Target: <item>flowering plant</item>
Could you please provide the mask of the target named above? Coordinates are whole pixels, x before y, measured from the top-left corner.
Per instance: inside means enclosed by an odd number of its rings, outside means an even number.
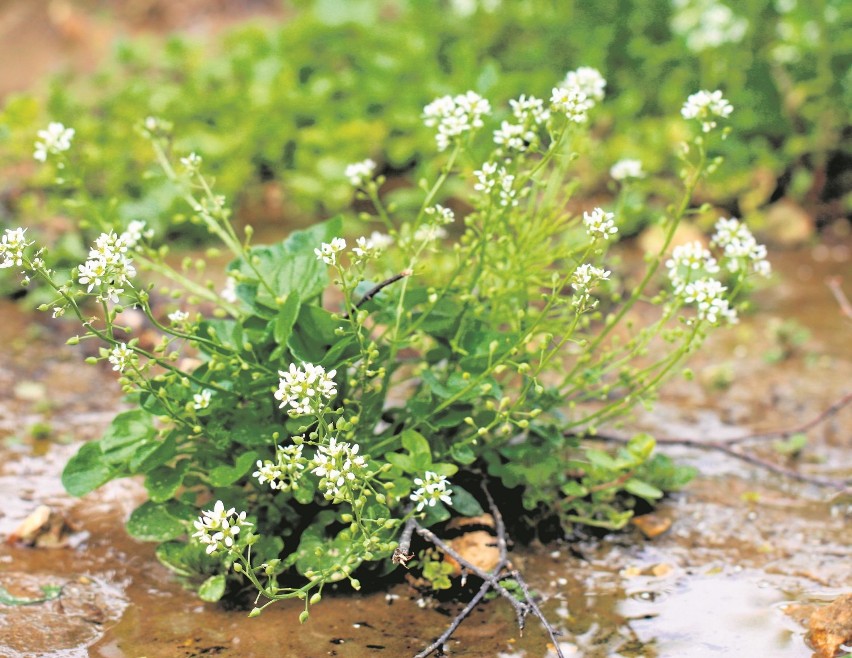
[[[522,95],[489,134],[491,103],[474,92],[438,99],[424,108],[424,121],[435,129],[441,169],[411,213],[386,205],[375,163],[365,159],[342,172],[376,211],[365,218],[384,227],[348,242],[340,216],[293,234],[277,245],[251,246],[251,230],[238,237],[224,199],[214,192],[198,154],[172,159],[170,125],[149,117],[142,126],[168,179],[180,189],[195,219],[233,253],[223,292],[170,265],[152,233],[138,223],[101,235],[69,281],[58,280],[22,229],[8,230],[0,243],[0,266],[23,268],[25,278],[40,277],[56,295],[43,309],[76,316],[86,332],[70,342],[97,338],[104,346],[91,362],[106,361],[117,371],[134,409],[118,415],[101,440],[85,444],[64,470],[64,485],[80,496],[115,478],[142,475],[149,500],[131,514],[127,530],[138,538],[160,542],[157,556],[178,573],[200,583],[200,596],[211,601],[224,595],[228,577],[248,579],[258,590],[258,608],[285,597],[305,600],[304,621],[328,584],[346,580],[358,589],[357,570],[389,563],[406,520],[438,525],[454,514],[481,515],[483,496],[469,484],[487,478],[517,492],[530,519],[556,515],[566,530],[576,523],[618,529],[630,518],[637,500],[654,501],[692,475],[654,452],[653,437],[639,434],[614,456],[583,443],[603,423],[622,417],[637,403],[651,400],[659,385],[714,327],[736,321],[737,305],[752,276],[769,274],[764,250],[740,221],[721,218],[709,248],[698,242],[669,249],[698,182],[719,163],[707,153],[731,109],[719,92],[691,95],[681,114],[696,123],[695,137],[682,151],[683,197],[661,221],[666,239],[635,283],[607,269],[607,251],[619,235],[619,217],[600,206],[575,214],[565,206],[574,189],[570,172],[606,83],[594,69],[580,68],[553,89],[549,100]],[[126,334],[122,316],[129,307],[139,309],[162,338],[152,346]],[[61,162],[74,134],[59,125],[48,132],[59,137],[35,153]],[[151,271],[173,285],[169,301],[155,304],[154,286],[139,281],[137,271]],[[636,304],[650,301],[659,312],[637,329]],[[619,167],[620,179],[641,176],[641,162]],[[465,189],[467,193],[446,199],[446,189]],[[490,143],[488,157],[477,160],[483,142]]]

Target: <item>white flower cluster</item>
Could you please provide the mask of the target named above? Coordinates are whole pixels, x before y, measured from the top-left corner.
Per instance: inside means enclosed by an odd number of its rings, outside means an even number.
[[[376,246],[372,239],[363,236],[356,239],[356,246],[352,248],[353,257],[353,261],[357,263],[362,263],[377,257],[380,251]]]
[[[197,154],[193,152],[187,156],[180,158],[180,162],[188,172],[193,173],[197,172],[199,170],[202,163],[202,158]]]
[[[611,272],[594,266],[589,264],[582,264],[575,271],[572,277],[572,285],[574,289],[575,296],[572,303],[574,307],[579,309],[592,308],[597,304],[597,300],[590,303],[591,297],[591,289],[600,282],[608,280]]]
[[[538,127],[547,123],[550,117],[550,112],[545,106],[543,100],[535,97],[522,95],[516,100],[511,100],[510,104],[516,123],[502,121],[499,129],[494,131],[494,142],[511,150],[522,152],[537,144],[539,139],[538,132]]]
[[[638,179],[646,176],[642,169],[642,161],[635,159],[622,159],[615,163],[610,170],[610,175],[614,180],[621,181],[633,178]]]
[[[14,229],[6,229],[2,237],[0,237],[0,258],[2,258],[2,262],[0,262],[0,269],[23,265],[24,249],[34,243],[31,241],[27,241],[25,237],[25,229],[19,227]]]
[[[581,67],[574,71],[570,71],[561,85],[553,89],[550,101],[552,110],[564,113],[570,122],[585,123],[588,119],[588,113],[595,105],[604,98],[606,81],[596,69],[589,67]]]
[[[415,242],[426,243],[431,243],[443,239],[447,236],[447,232],[443,227],[436,224],[425,224],[417,228],[417,229],[414,233],[413,238]]]
[[[349,164],[345,169],[345,175],[349,180],[353,187],[358,188],[365,187],[372,177],[376,168],[376,164],[373,160],[368,158],[360,162]]]
[[[111,232],[102,234],[96,239],[95,246],[89,251],[89,259],[83,264],[78,267],[78,279],[81,285],[88,285],[87,292],[92,292],[93,288],[98,287],[101,292],[98,297],[103,301],[109,300],[118,304],[118,295],[124,291],[123,285],[131,285],[130,280],[136,273],[131,258],[126,255],[132,243],[132,239],[125,233],[118,235]]]
[[[491,112],[491,107],[488,101],[472,91],[468,91],[466,94],[440,97],[425,107],[423,115],[425,125],[429,127],[437,127],[436,141],[438,150],[445,151],[453,141],[465,132],[469,132],[480,128],[484,125],[482,117]]]
[[[419,487],[410,496],[410,500],[417,504],[416,511],[422,511],[426,506],[433,507],[438,501],[442,501],[448,505],[452,505],[451,498],[452,491],[448,486],[449,483],[446,477],[427,470],[422,478],[415,478],[413,483]]]
[[[135,365],[137,358],[135,353],[130,349],[126,343],[121,343],[112,349],[108,358],[109,363],[113,365],[113,371],[124,372],[127,367]]]
[[[717,125],[715,118],[727,118],[734,109],[722,95],[722,91],[718,90],[711,92],[702,90],[689,96],[681,110],[682,117],[686,119],[695,119],[701,122],[703,132],[707,133],[714,129]]]
[[[694,280],[702,278],[706,275],[719,273],[719,267],[716,260],[706,248],[699,241],[695,241],[676,246],[673,251],[671,256],[666,262],[669,277],[676,295],[683,293],[687,284]]]
[[[196,410],[202,410],[209,407],[212,397],[212,391],[208,389],[204,389],[199,393],[193,395],[193,408]]]
[[[606,212],[600,208],[594,208],[592,212],[584,212],[583,219],[586,230],[590,237],[594,240],[601,238],[607,240],[613,235],[617,234],[618,230],[614,221],[614,213]]]
[[[56,122],[51,122],[46,130],[40,130],[37,134],[41,141],[35,142],[34,158],[38,161],[45,162],[49,154],[57,154],[66,151],[70,148],[75,132],[74,128],[66,128],[62,123]]]
[[[518,206],[517,191],[513,187],[515,179],[514,175],[508,173],[505,167],[498,167],[496,163],[490,162],[486,162],[480,170],[475,170],[474,175],[478,181],[474,184],[474,190],[478,191],[486,195],[491,195],[494,190],[498,189],[498,202],[503,207],[514,206]]]
[[[715,325],[723,318],[732,324],[738,321],[735,309],[731,308],[728,300],[723,293],[728,289],[717,280],[712,278],[706,278],[687,283],[684,290],[684,301],[688,303],[695,303],[698,311],[698,318],[709,322]]]
[[[358,455],[360,445],[337,441],[336,437],[331,437],[328,446],[321,445],[317,448],[317,452],[311,464],[313,467],[311,472],[322,478],[320,482],[325,488],[324,497],[328,499],[343,498],[342,489],[348,483],[352,483],[362,474],[367,465],[364,457]]]
[[[330,243],[322,243],[320,248],[315,248],[314,252],[319,260],[321,260],[327,264],[333,266],[337,264],[337,260],[338,254],[346,248],[346,243],[345,239],[338,237],[334,237]]]
[[[425,209],[424,213],[434,218],[436,224],[443,225],[447,225],[453,223],[455,219],[455,215],[452,209],[443,206],[437,203],[435,206],[431,206]]]
[[[714,245],[722,248],[727,262],[727,268],[732,272],[736,272],[742,269],[747,269],[750,263],[753,272],[766,277],[771,273],[771,266],[767,258],[767,251],[765,246],[758,243],[751,232],[745,224],[734,218],[720,218],[715,225],[716,231],[711,242]]]
[[[697,53],[729,43],[739,43],[748,29],[748,22],[745,18],[739,17],[726,5],[714,0],[671,0],[674,10],[670,23],[673,32],[685,38],[687,47],[693,52]]]
[[[189,317],[189,313],[183,311],[179,309],[171,313],[169,313],[167,317],[172,324],[179,325],[185,322]]]
[[[279,371],[279,386],[273,396],[280,401],[279,409],[289,406],[288,414],[293,417],[318,413],[322,408],[324,399],[329,400],[337,394],[336,386],[333,378],[336,374],[336,370],[332,370],[327,373],[322,366],[305,363],[301,368],[291,363],[288,371]]]
[[[154,233],[152,229],[146,229],[146,221],[132,220],[128,225],[124,232],[120,236],[122,243],[130,249],[135,248],[143,238],[149,239],[153,237]]]
[[[273,490],[289,491],[298,488],[298,481],[302,475],[306,462],[302,457],[303,444],[295,444],[284,447],[279,446],[276,451],[276,458],[274,462],[270,460],[257,461],[258,470],[253,473],[253,477],[257,478],[261,485],[268,482]]]
[[[200,543],[207,545],[206,553],[213,554],[219,551],[229,551],[233,548],[238,535],[243,529],[254,525],[247,521],[245,510],[236,515],[235,508],[225,509],[222,500],[217,500],[212,511],[202,511],[202,515],[193,524],[197,531],[191,536],[198,539]]]

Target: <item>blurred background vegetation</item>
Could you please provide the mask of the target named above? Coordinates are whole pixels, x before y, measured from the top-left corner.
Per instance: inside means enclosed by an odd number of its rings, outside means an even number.
[[[242,221],[277,226],[279,232],[352,208],[352,189],[342,173],[347,163],[372,157],[389,180],[387,190],[404,203],[407,191],[433,166],[433,133],[421,124],[422,107],[437,96],[473,89],[489,98],[497,109],[521,94],[546,97],[568,70],[583,66],[597,67],[608,81],[607,98],[597,111],[587,157],[578,171],[586,189],[603,198],[615,196],[608,168],[621,158],[638,158],[654,178],[625,199],[622,211],[628,234],[653,221],[676,185],[674,146],[686,136],[678,111],[687,95],[700,89],[721,89],[735,108],[724,152],[726,163],[699,192],[697,203],[711,199],[722,213],[746,218],[768,241],[789,242],[849,215],[852,184],[849,114],[852,96],[852,4],[841,0],[743,0],[726,4],[717,0],[393,0],[191,1],[177,10],[158,0],[115,2],[46,2],[48,19],[70,39],[89,39],[83,16],[120,17],[155,27],[142,35],[109,40],[108,55],[83,74],[78,66],[29,83],[31,89],[6,95],[0,118],[0,227],[26,225],[47,235],[56,265],[85,259],[86,226],[123,225],[143,219],[164,238],[193,240],[193,227],[179,228],[186,210],[175,188],[156,172],[153,153],[133,128],[149,114],[173,122],[177,151],[203,153],[205,166]],[[37,129],[57,120],[76,129],[75,145],[58,191],[54,172],[36,167],[31,155]],[[85,210],[63,197],[62,185],[84,190]],[[194,30],[213,14],[228,28]],[[13,277],[0,278],[0,292],[15,290]]]

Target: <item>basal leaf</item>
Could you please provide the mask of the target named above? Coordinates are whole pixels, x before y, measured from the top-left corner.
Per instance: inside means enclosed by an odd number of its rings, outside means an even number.
[[[98,442],[90,442],[82,445],[78,451],[69,461],[63,470],[61,481],[67,492],[73,496],[80,497],[96,489],[115,477],[114,471],[104,457]]]

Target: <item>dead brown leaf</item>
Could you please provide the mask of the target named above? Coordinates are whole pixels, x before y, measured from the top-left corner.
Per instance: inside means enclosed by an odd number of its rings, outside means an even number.
[[[841,596],[830,604],[815,611],[811,616],[809,622],[808,642],[821,658],[833,658],[838,652],[841,645],[852,642],[852,593]]]

